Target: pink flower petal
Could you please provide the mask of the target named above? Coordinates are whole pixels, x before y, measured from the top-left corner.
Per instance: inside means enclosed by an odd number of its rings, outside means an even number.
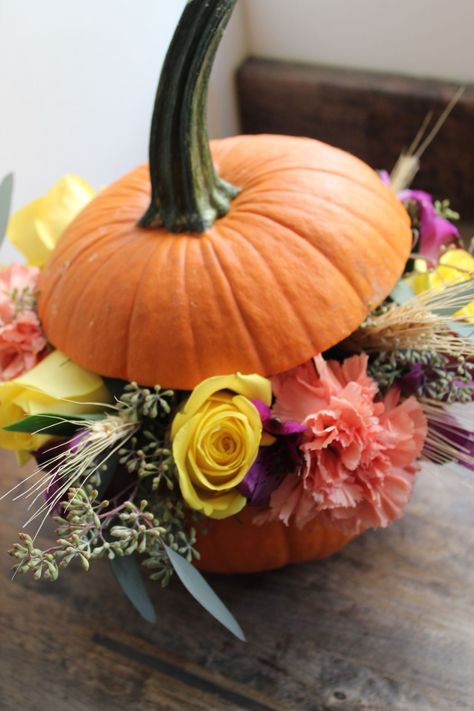
[[[371,526],[386,526],[401,515],[409,499],[417,469],[415,462],[421,452],[427,432],[427,423],[419,403],[412,397],[400,402],[400,393],[393,387],[383,401],[374,399],[379,396],[377,385],[367,374],[367,355],[350,357],[342,363],[315,358],[314,365],[306,364],[273,379],[277,398],[274,411],[295,421],[304,422],[307,428],[300,446],[304,459],[299,472],[287,476],[271,496],[269,512],[265,514],[266,520],[278,518],[287,524],[292,516],[299,527],[319,514],[348,533],[358,533]]]

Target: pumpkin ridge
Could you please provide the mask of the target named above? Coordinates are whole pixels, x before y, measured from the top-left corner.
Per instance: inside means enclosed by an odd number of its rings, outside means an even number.
[[[83,288],[80,293],[79,297],[77,298],[71,311],[68,317],[68,320],[64,332],[64,344],[68,344],[70,340],[69,335],[72,328],[75,328],[75,320],[77,312],[79,311],[83,301],[89,298],[89,289]],[[104,259],[103,261],[97,263],[97,268],[93,271],[93,275],[90,275],[88,281],[88,287],[96,279],[98,274],[105,268],[109,268],[110,264],[108,260]],[[75,260],[73,260],[69,269],[73,266]],[[114,254],[116,254],[115,250]]]
[[[92,251],[98,248],[102,243],[110,239],[110,233],[106,233],[100,234],[84,244],[82,244],[82,239],[65,243],[64,236],[67,240],[68,226],[62,236],[55,251],[55,255],[61,255],[61,259],[68,262],[68,270],[72,268],[78,260],[82,261],[86,256],[88,250]],[[53,282],[48,284],[48,294],[42,297],[42,310],[48,310],[49,299],[59,284],[63,275],[61,269],[58,269]],[[74,221],[75,228],[80,227],[82,232],[81,237],[85,234],[90,234],[87,228],[89,217],[86,213],[90,206],[88,204],[81,212]],[[114,235],[113,241],[116,242],[118,236],[127,235],[129,225],[123,225],[121,231],[118,235]],[[126,242],[136,241],[135,235],[130,235]],[[75,252],[73,257],[68,257],[69,252]],[[86,222],[86,227],[82,227],[82,222]],[[76,249],[79,241],[80,248]],[[48,272],[48,280],[51,278]],[[48,271],[48,264],[45,271]]]
[[[188,295],[191,293],[188,289],[188,274],[192,274],[192,271],[188,271],[186,267],[189,259],[188,252],[189,254],[189,241],[185,239],[182,247],[180,251],[180,277],[184,288],[182,292],[180,292]],[[192,341],[192,352],[196,352],[196,334],[194,326],[194,319],[191,307],[191,300],[189,296],[186,300],[189,323],[189,331]],[[199,364],[200,380],[202,379],[201,364]]]
[[[293,227],[289,227],[285,224],[273,217],[267,214],[263,214],[256,212],[253,210],[249,210],[249,215],[250,214],[271,220],[274,224],[284,228],[292,234],[298,237],[309,245],[313,249],[317,251],[320,255],[324,257],[329,264],[345,278],[345,280],[352,284],[351,278],[353,273],[352,270],[348,275],[332,261],[331,257],[322,250],[320,245],[317,246],[311,242],[303,235],[298,233]],[[353,285],[354,291],[361,300],[361,295],[355,285]],[[366,288],[371,288],[371,284],[366,278],[365,281]]]
[[[343,179],[350,183],[357,185],[373,196],[376,195],[382,199],[387,206],[389,206],[400,218],[405,209],[400,205],[388,197],[386,190],[382,190],[375,192],[367,183],[356,178],[341,171],[333,170],[321,167],[305,166],[289,166],[275,169],[275,170],[260,174],[254,178],[247,189],[254,189],[253,184],[253,180],[260,182],[268,177],[269,179],[277,173],[292,172],[299,172],[297,173],[308,172],[333,176]],[[377,177],[381,183],[381,187],[385,187],[375,171],[369,170],[373,173],[373,177]]]
[[[63,275],[61,269],[57,269],[55,275],[51,277],[51,271],[47,263],[45,270],[48,276],[48,290],[46,294],[44,290],[42,290],[42,310],[48,310],[49,306],[49,301],[58,287]],[[67,250],[69,246],[72,252],[75,245],[76,247],[78,243],[69,243],[63,250],[65,253],[61,255],[63,260],[68,262],[68,270],[73,266],[76,260],[76,257],[82,257],[88,248],[92,246],[93,243],[81,246],[80,250],[77,253],[72,259],[67,260]],[[60,240],[56,249],[56,254],[61,253],[61,241]],[[62,235],[61,239],[65,237]]]
[[[228,288],[228,292],[231,298],[232,303],[235,307],[235,310],[241,322],[245,327],[245,331],[248,336],[248,342],[256,356],[261,367],[260,370],[263,370],[263,360],[260,353],[257,348],[254,340],[251,336],[250,331],[248,327],[248,323],[245,318],[241,307],[234,290],[227,277],[213,240],[209,240],[210,250],[217,264],[220,271],[224,275],[224,280]],[[241,237],[240,232],[233,230],[240,237]],[[225,228],[229,229],[227,224]]]
[[[240,305],[236,297],[235,292],[230,283],[217,251],[214,241],[211,239],[208,243],[211,256],[213,259],[224,279],[224,281],[227,286],[227,291],[230,297],[230,300],[234,308],[234,312],[237,314],[240,321],[245,327],[245,332],[248,337],[248,343],[257,357],[260,364],[262,360],[252,337],[251,337],[247,327],[247,323],[244,318]]]
[[[142,270],[141,271],[133,297],[129,313],[127,320],[128,324],[127,329],[127,345],[125,350],[124,348],[124,372],[128,373],[129,369],[128,365],[131,359],[131,352],[134,342],[134,333],[132,327],[132,323],[135,311],[136,311],[137,299],[144,276],[150,267],[150,262],[154,261],[152,259],[155,250],[153,250],[151,257],[146,260]]]
[[[349,285],[356,296],[359,303],[362,303],[365,310],[367,307],[361,296],[346,274],[327,257],[317,246],[313,245],[299,232],[293,227],[290,228],[286,225],[276,220],[270,216],[259,213],[253,210],[244,210],[242,211],[273,223],[284,229],[302,241],[311,248],[315,250],[332,269],[340,274]]]
[[[114,234],[114,240],[109,240],[111,253],[108,259],[103,259],[97,263],[97,269],[93,270],[91,275],[88,274],[87,290],[89,290],[91,282],[95,281],[98,275],[103,269],[110,268],[110,260],[117,256],[118,250],[114,248],[114,244],[117,240]],[[79,257],[81,262],[85,255],[89,249],[92,251],[97,248],[97,243],[95,239],[83,247],[72,260],[69,268],[73,267]],[[77,299],[68,322],[65,341],[69,342],[69,332],[78,308],[83,299]],[[125,225],[122,231],[124,239],[121,244],[121,248],[133,243],[135,240],[134,235],[127,235],[127,230]],[[110,236],[104,234],[104,240]]]
[[[319,245],[316,245],[308,241],[304,236],[300,234],[292,227],[290,227],[282,222],[268,215],[260,215],[269,219],[277,225],[285,228],[307,242],[322,255],[326,257],[329,262],[341,275],[345,276],[345,279],[351,283],[351,276],[353,272],[351,271],[349,276],[345,275],[344,271],[333,263],[330,257],[326,256]],[[380,238],[380,231],[374,227],[373,223],[366,221],[360,215],[354,214],[354,215],[359,221],[364,222],[369,225],[372,231],[376,234],[377,238]],[[393,252],[396,252],[391,243],[385,240],[382,240],[386,246]],[[330,201],[332,206],[339,207],[338,203]],[[258,215],[258,213],[251,209],[251,214]],[[354,291],[360,296],[358,290],[354,287]],[[371,287],[370,281],[366,283]]]
[[[314,197],[314,191],[305,191],[300,188],[294,189],[290,187],[286,188],[277,188],[267,187],[259,189],[258,185],[250,188],[246,187],[244,191],[239,196],[240,200],[240,204],[245,201],[246,194],[244,193],[252,191],[252,196],[258,196],[265,193],[272,193],[281,192],[286,193],[289,195],[305,195],[309,197]],[[382,198],[382,193],[375,192],[363,183],[359,181],[356,181],[347,176],[345,176],[341,173],[330,173],[336,177],[342,179],[346,179],[346,182],[353,184],[360,188],[365,188],[366,192],[370,192],[372,198],[380,199],[387,204],[392,204],[383,197]],[[406,221],[404,218],[404,209],[400,210],[397,207],[394,212],[394,217],[402,222],[404,227],[406,225]],[[325,171],[313,170],[310,172],[319,173],[324,173]]]
[[[312,194],[311,197],[316,200],[324,204],[329,204],[357,219],[358,221],[369,225],[376,234],[381,237],[385,245],[396,255],[398,261],[399,258],[399,253],[392,243],[392,242],[387,239],[384,232],[371,220],[367,217],[358,212],[348,208],[345,204],[336,200],[328,198],[321,198],[320,196]],[[283,225],[283,223],[277,221],[270,217],[277,225]],[[289,229],[293,232],[293,228],[287,228]],[[271,192],[278,192],[276,190]]]
[[[271,279],[275,282],[275,278],[264,257],[255,246],[248,236],[242,233],[234,226],[226,224],[225,229],[234,232],[238,237],[244,241],[247,246],[251,248],[254,253],[256,254],[259,261],[264,267],[266,271],[270,273]],[[297,310],[296,303],[292,301],[288,303],[291,307],[293,314],[296,318],[294,318],[294,323],[299,323],[304,322],[304,331],[302,334],[306,341],[307,339],[307,334],[311,332],[310,324],[306,322],[306,312],[303,310],[300,314]],[[305,240],[305,241],[309,248],[312,246]],[[296,334],[292,333],[293,337]]]
[[[375,232],[382,237],[382,239],[385,244],[396,256],[399,261],[399,253],[392,242],[387,239],[385,231],[380,229],[369,217],[361,214],[361,213],[350,208],[343,203],[335,200],[329,200],[330,204],[335,206],[339,209],[357,219],[361,222],[364,222],[372,227]],[[399,276],[401,276],[401,272],[405,263],[405,260],[399,269],[400,273]],[[326,202],[321,198],[315,196],[321,202]]]
[[[211,149],[215,166],[220,175],[220,164],[225,161],[234,149],[240,145],[244,136],[240,135],[226,137],[225,139],[214,139],[210,141]],[[214,151],[219,154],[216,156],[214,155]]]

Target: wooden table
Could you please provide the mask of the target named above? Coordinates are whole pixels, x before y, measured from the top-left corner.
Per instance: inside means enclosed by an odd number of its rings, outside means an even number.
[[[240,644],[200,609],[176,581],[167,591],[149,584],[160,618],[155,627],[142,622],[121,593],[105,561],[96,563],[87,575],[73,567],[56,583],[35,583],[31,577],[18,576],[10,582],[10,559],[3,553],[0,610],[0,708],[4,710],[97,711],[104,709],[174,710],[246,709],[250,711],[352,709],[454,710],[474,709],[474,628],[473,624],[474,490],[447,471],[422,473],[407,516],[388,530],[367,533],[330,560],[293,567],[267,574],[226,578],[211,575],[213,586],[239,619],[250,641]],[[1,547],[7,550],[25,516],[22,502],[0,502]],[[20,476],[11,455],[0,455],[2,489],[11,486]]]

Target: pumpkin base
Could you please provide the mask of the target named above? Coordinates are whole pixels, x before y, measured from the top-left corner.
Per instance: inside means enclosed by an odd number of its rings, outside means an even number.
[[[255,507],[246,507],[237,515],[221,520],[208,519],[205,524],[206,532],[197,531],[197,541],[196,546],[202,556],[195,564],[198,569],[204,572],[224,574],[255,573],[281,568],[291,563],[297,563],[326,558],[334,554],[352,540],[355,536],[344,533],[327,525],[321,519],[316,518],[301,529],[285,525],[280,521],[274,521],[258,526],[253,523],[254,516],[262,510]]]

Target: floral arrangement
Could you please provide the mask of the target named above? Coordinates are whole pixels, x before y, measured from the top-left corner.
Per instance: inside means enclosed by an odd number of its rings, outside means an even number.
[[[29,265],[13,264],[0,271],[2,290],[0,305],[0,446],[14,450],[22,462],[33,456],[38,464],[22,492],[34,510],[27,523],[52,516],[57,526],[57,542],[45,550],[38,549],[32,536],[23,532],[12,550],[16,570],[51,580],[76,559],[87,570],[92,561],[106,556],[111,562],[138,555],[153,579],[166,586],[176,566],[199,559],[195,530],[204,529],[206,520],[236,516],[246,506],[255,507],[255,524],[276,520],[302,527],[317,517],[352,537],[371,527],[385,527],[404,514],[422,458],[441,463],[454,460],[474,470],[474,439],[468,426],[450,412],[450,404],[471,402],[474,392],[474,357],[469,331],[474,317],[473,283],[474,257],[461,247],[449,203],[434,203],[428,194],[406,189],[398,195],[412,215],[414,250],[408,269],[391,296],[344,342],[298,367],[271,378],[237,373],[207,378],[190,392],[109,380],[83,369],[47,343],[35,306],[39,272],[64,229],[93,194],[78,177],[62,178],[46,197],[18,211],[9,221],[9,239],[25,254]]]
[[[37,467],[12,493],[29,501],[28,525],[36,522],[36,532],[50,516],[56,524],[57,540],[45,549],[38,548],[36,536],[22,531],[12,549],[16,571],[53,581],[75,560],[86,570],[96,559],[107,558],[128,597],[148,621],[156,617],[142,581],[138,563],[165,587],[174,572],[202,605],[241,639],[243,631],[198,572],[202,551],[213,522],[250,516],[251,525],[264,527],[273,523],[307,532],[315,522],[338,539],[333,550],[369,528],[386,527],[405,513],[422,459],[442,464],[454,461],[474,471],[474,442],[467,409],[474,396],[474,354],[472,332],[474,320],[474,256],[462,247],[455,221],[459,218],[447,201],[437,202],[427,193],[408,189],[398,172],[380,177],[396,194],[410,216],[413,245],[404,273],[390,295],[372,310],[353,332],[300,365],[270,377],[257,373],[216,373],[189,389],[168,388],[165,383],[146,386],[88,371],[49,342],[36,306],[42,271],[56,252],[66,229],[94,198],[94,191],[76,175],[63,178],[45,196],[17,211],[8,222],[8,239],[24,254],[27,264],[14,264],[0,270],[0,447],[15,451],[21,464],[33,458]],[[12,180],[8,177],[0,187],[0,227],[6,220]],[[185,13],[192,13],[197,5],[191,1]],[[408,165],[417,151],[403,159]]]

